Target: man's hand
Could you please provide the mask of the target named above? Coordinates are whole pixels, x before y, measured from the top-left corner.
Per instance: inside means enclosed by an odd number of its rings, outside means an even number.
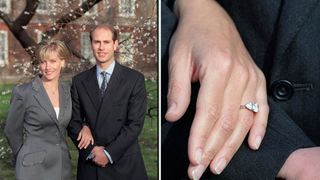
[[[181,118],[189,105],[191,92],[191,82],[195,82],[199,81],[201,85],[197,99],[196,112],[189,136],[188,152],[190,161],[189,172],[189,177],[197,179],[201,177],[202,174],[209,164],[212,172],[216,174],[220,174],[236,152],[250,129],[249,142],[249,146],[253,149],[258,149],[264,136],[268,117],[269,109],[267,102],[266,84],[264,76],[262,72],[255,64],[244,45],[240,36],[232,20],[216,1],[208,0],[195,0],[193,1],[181,0],[176,1],[177,12],[179,16],[179,23],[170,44],[169,71],[168,109],[165,118],[169,121],[175,121]],[[246,109],[240,109],[240,105],[248,104],[248,102],[257,102],[260,107],[260,112],[255,113]]]
[[[89,127],[85,125],[84,125],[79,133],[78,138],[77,136],[77,141],[80,141],[78,145],[79,150],[80,149],[84,148],[85,149],[89,146],[90,142],[93,146],[94,142],[94,140],[91,132]]]
[[[299,149],[293,152],[288,158],[285,163],[282,167],[278,174],[278,177],[288,180],[312,180],[319,179],[320,175],[320,147],[312,147],[314,148],[309,148]]]
[[[102,167],[105,167],[109,162],[109,161],[105,153],[104,152],[104,147],[102,146],[96,146],[92,149],[91,153],[92,153],[94,158],[92,159],[94,163],[95,162],[98,165]]]

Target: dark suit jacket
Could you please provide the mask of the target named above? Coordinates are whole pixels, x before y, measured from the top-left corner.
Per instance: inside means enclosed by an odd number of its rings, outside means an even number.
[[[45,179],[56,180],[66,180],[70,178],[71,174],[71,165],[70,156],[65,138],[66,128],[71,118],[71,103],[70,90],[69,86],[60,83],[59,86],[60,111],[57,119],[56,114],[48,96],[43,86],[42,80],[37,75],[36,78],[31,82],[19,85],[14,88],[5,128],[5,134],[12,150],[16,158],[16,179],[31,180],[41,180]]]
[[[242,37],[245,44],[256,63],[263,71],[267,79],[268,97],[270,109],[269,120],[266,134],[259,151],[253,151],[248,148],[246,139],[230,163],[220,176],[215,176],[207,170],[202,179],[274,179],[279,170],[291,152],[299,148],[320,145],[320,95],[320,0],[301,1],[297,0],[237,0],[219,0],[219,3],[223,6],[233,19]],[[187,140],[195,109],[196,96],[193,96],[188,111],[178,123],[172,124],[163,121],[162,129],[164,133],[162,145],[162,178],[167,179],[182,179],[187,178],[188,159],[187,154]],[[168,45],[170,37],[176,25],[175,15],[163,4],[162,9],[162,45]],[[162,64],[163,69],[162,84],[163,90],[162,109],[166,110],[167,64]],[[164,47],[161,52],[163,63],[167,63],[168,49]],[[199,84],[193,84],[193,95],[198,92]]]
[[[96,76],[96,66],[75,76],[73,79],[71,92],[72,94],[73,109],[72,118],[69,125],[68,130],[70,136],[77,146],[76,139],[84,121],[90,128],[95,140],[95,145],[104,146],[107,151],[112,157],[114,164],[109,164],[104,168],[98,167],[90,160],[85,159],[90,153],[93,147],[91,146],[85,150],[79,150],[78,171],[77,177],[79,180],[111,179],[147,179],[146,171],[144,165],[138,142],[138,136],[143,126],[146,104],[146,92],[144,82],[144,76],[136,71],[128,68],[116,63],[114,70],[107,87],[104,97],[101,99],[99,96],[99,88]]]

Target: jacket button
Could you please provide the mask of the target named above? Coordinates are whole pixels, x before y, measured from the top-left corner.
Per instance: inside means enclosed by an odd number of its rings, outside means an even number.
[[[287,80],[279,80],[274,82],[273,82],[271,86],[271,92],[274,98],[280,101],[284,101],[289,100],[292,96],[294,92],[294,88],[291,82]]]

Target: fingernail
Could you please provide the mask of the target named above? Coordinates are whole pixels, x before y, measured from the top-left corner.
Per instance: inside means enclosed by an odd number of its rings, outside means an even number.
[[[226,167],[226,163],[227,163],[225,158],[220,158],[214,169],[217,174],[221,174],[221,173],[224,169]]]
[[[201,160],[203,152],[201,148],[198,148],[195,153],[195,159],[197,164],[200,164],[201,162]]]
[[[194,170],[193,169],[192,174],[193,180],[199,180],[206,168],[202,165],[197,165],[199,166],[196,166]]]
[[[261,136],[257,136],[255,140],[254,148],[257,150],[258,149],[259,149],[262,139]]]
[[[177,105],[175,104],[177,103],[174,102],[170,103],[167,111],[166,114],[174,112],[174,110],[175,110]]]

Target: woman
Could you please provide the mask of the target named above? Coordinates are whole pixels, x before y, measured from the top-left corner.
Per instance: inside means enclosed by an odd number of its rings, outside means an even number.
[[[59,81],[62,68],[65,66],[65,62],[70,56],[68,49],[63,42],[56,40],[51,40],[40,46],[38,50],[38,56],[40,60],[40,67],[41,75],[37,76],[31,82],[17,86],[13,89],[13,93],[5,128],[5,133],[16,160],[16,179],[31,179],[35,180],[52,179],[63,180],[70,179],[71,171],[70,154],[68,150],[67,143],[64,136],[66,128],[71,118],[72,107],[69,86],[66,85]],[[82,134],[81,143],[83,147],[89,146],[90,140],[93,141],[91,133],[88,129],[83,128],[79,134]]]

